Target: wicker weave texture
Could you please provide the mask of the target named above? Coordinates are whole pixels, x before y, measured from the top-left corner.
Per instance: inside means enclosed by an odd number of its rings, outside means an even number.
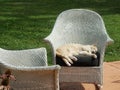
[[[60,71],[60,82],[79,82],[94,83],[102,85],[103,83],[103,63],[105,50],[106,46],[112,43],[113,43],[113,41],[107,33],[104,23],[104,22],[101,16],[97,13],[93,11],[85,9],[71,9],[69,10],[63,11],[63,12],[58,15],[60,16],[58,16],[52,31],[45,39],[48,43],[49,42],[53,49],[54,61],[55,64],[56,62],[56,50],[59,46],[70,43],[88,44],[96,44],[98,48],[98,52],[100,52],[100,65],[95,67],[73,67],[75,68],[67,67],[66,68],[62,67],[62,68]]]
[[[6,70],[10,69],[13,75],[15,76],[16,80],[17,81],[10,81],[10,86],[15,90],[59,90],[59,72],[60,66],[56,65],[48,66],[47,63],[47,53],[45,48],[28,49],[26,50],[6,50],[1,48],[0,51],[0,73],[3,74]]]

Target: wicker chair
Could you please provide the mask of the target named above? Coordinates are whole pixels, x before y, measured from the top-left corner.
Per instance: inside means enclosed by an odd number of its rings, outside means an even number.
[[[60,66],[56,65],[50,66],[47,65],[47,58],[46,49],[41,47],[41,48],[32,49],[24,50],[7,50],[0,48],[0,74],[3,74],[6,70],[10,69],[12,73],[16,78],[16,81],[10,81],[10,86],[15,90],[59,90],[59,72]]]
[[[49,36],[48,36],[44,39],[51,44],[53,51],[54,63],[56,63],[56,50],[59,46],[70,43],[90,44],[94,44],[97,43],[98,50],[100,54],[100,62],[99,66],[83,67],[65,67],[63,65],[60,71],[60,83],[63,82],[76,82],[91,83],[95,84],[98,90],[100,90],[103,84],[103,65],[104,55],[105,49],[107,45],[113,42],[113,41],[109,36],[106,31],[102,17],[100,15],[93,11],[84,9],[71,9],[69,10],[63,11],[58,17],[55,24],[53,29]]]

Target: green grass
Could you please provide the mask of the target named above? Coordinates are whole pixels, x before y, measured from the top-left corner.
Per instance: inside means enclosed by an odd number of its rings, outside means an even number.
[[[103,17],[107,30],[108,34],[109,32],[110,37],[114,39],[115,43],[107,48],[106,50],[105,57],[105,61],[111,61],[120,60],[119,58],[120,56],[120,34],[119,36],[120,30],[120,0],[0,0],[0,46],[1,48],[10,49],[25,49],[32,48],[45,47],[47,48],[49,64],[51,64],[52,57],[51,56],[51,49],[48,44],[46,44],[43,40],[51,31],[54,25],[56,18],[62,11],[73,8],[80,8],[89,9],[93,10],[97,12]]]

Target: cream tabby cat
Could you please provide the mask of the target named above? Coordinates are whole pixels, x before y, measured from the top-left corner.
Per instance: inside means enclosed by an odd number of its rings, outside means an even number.
[[[84,55],[93,56],[91,57],[97,58],[96,54],[95,53],[97,52],[97,48],[96,45],[89,45],[75,44],[65,44],[67,45],[63,45],[59,47],[56,51],[56,55],[62,58],[65,63],[69,66],[71,66],[72,63],[73,65],[73,61],[77,61],[77,58],[75,56],[80,54]]]

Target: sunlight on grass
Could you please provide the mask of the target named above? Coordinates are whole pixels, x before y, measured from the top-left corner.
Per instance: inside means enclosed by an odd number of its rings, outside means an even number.
[[[38,19],[51,18],[55,18],[57,16],[55,15],[39,15],[37,16],[28,16],[29,18],[34,19]]]
[[[0,20],[15,20],[19,18],[8,16],[0,16]]]
[[[105,22],[106,27],[109,34],[114,41],[114,44],[108,47],[107,48],[106,50],[105,61],[110,61],[119,60],[118,56],[119,58],[120,56],[119,52],[120,54],[120,49],[119,45],[120,41],[120,34],[119,36],[120,30],[119,32],[120,26],[119,28],[120,20],[120,15],[118,14],[115,14],[111,15],[104,15],[103,18]]]

